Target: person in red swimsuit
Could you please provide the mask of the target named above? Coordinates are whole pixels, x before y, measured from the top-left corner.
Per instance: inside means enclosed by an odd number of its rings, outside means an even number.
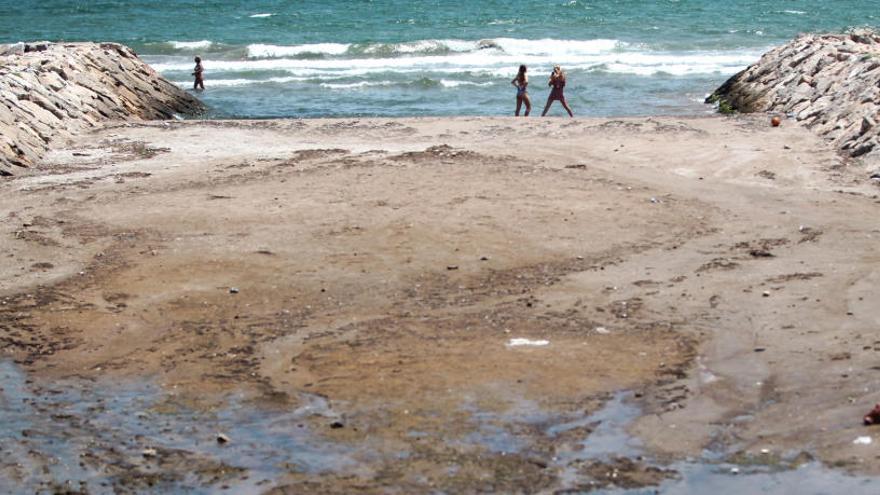
[[[543,111],[542,116],[546,116],[547,113],[553,101],[559,100],[564,108],[568,113],[570,117],[573,117],[573,113],[566,100],[564,94],[564,89],[566,82],[566,77],[560,66],[555,66],[549,79],[548,86],[552,87],[547,102]]]

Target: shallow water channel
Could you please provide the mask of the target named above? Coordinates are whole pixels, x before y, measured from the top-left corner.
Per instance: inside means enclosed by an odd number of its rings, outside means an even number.
[[[260,493],[274,487],[283,475],[292,471],[319,476],[323,473],[370,473],[367,464],[383,454],[370,446],[335,443],[313,431],[314,424],[332,424],[339,415],[322,397],[303,395],[296,409],[265,408],[233,399],[221,410],[196,412],[176,404],[154,384],[128,382],[100,383],[78,380],[37,383],[10,361],[0,361],[0,493],[98,493],[127,492]],[[524,399],[503,413],[482,411],[469,403],[473,432],[450,442],[483,449],[489,453],[514,454],[530,451],[536,433],[551,445],[558,436],[590,431],[554,449],[556,455],[547,462],[565,493],[664,494],[714,493],[819,494],[876,494],[879,479],[851,476],[810,461],[797,467],[787,462],[736,464],[724,462],[725,455],[708,453],[702,458],[662,465],[654,463],[625,429],[640,414],[626,393],[618,393],[593,414],[577,417],[553,415]],[[631,473],[646,471],[662,474],[646,485]],[[217,441],[220,432],[232,439],[228,444]]]

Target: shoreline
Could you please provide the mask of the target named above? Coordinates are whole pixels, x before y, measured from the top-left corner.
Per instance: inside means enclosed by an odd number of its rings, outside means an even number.
[[[0,229],[0,320],[7,356],[22,364],[44,398],[55,380],[88,390],[91,381],[156,381],[143,424],[236,406],[232,422],[221,423],[232,443],[215,449],[211,431],[200,430],[194,445],[175,443],[155,432],[143,438],[120,438],[132,475],[114,478],[106,466],[118,458],[102,449],[59,440],[98,458],[92,469],[121,487],[136,488],[161,462],[159,486],[179,486],[187,463],[203,463],[195,487],[248,486],[268,471],[254,464],[236,466],[226,455],[245,450],[255,426],[276,419],[304,425],[309,437],[283,437],[310,447],[255,491],[315,489],[330,491],[488,487],[534,491],[588,486],[600,470],[618,470],[641,487],[673,482],[643,474],[714,447],[730,466],[794,467],[800,451],[828,465],[868,475],[880,475],[880,463],[855,438],[876,433],[859,422],[877,399],[876,348],[869,331],[878,320],[875,208],[880,189],[809,130],[787,123],[771,129],[764,116],[611,118],[515,119],[511,117],[303,119],[110,123],[70,139],[24,175],[0,182],[0,215],[11,220]],[[629,428],[653,461],[571,457],[569,464],[555,462],[602,430],[591,421],[619,390],[631,390],[640,416]],[[346,463],[310,471],[322,448],[347,452]],[[6,438],[46,453],[35,440],[7,430]],[[510,346],[514,338],[549,341],[545,346]],[[58,423],[91,430],[77,414]],[[284,415],[313,406],[314,415]],[[5,464],[0,476],[16,476]]]

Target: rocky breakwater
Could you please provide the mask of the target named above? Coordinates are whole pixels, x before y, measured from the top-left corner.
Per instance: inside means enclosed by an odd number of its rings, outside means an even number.
[[[144,62],[129,48],[115,43],[38,43],[0,46],[0,175],[11,175],[37,162],[55,141],[62,140],[86,129],[112,120],[138,120],[169,119],[177,115],[195,115],[205,110],[200,101],[166,80]]]
[[[707,103],[718,103],[721,111],[770,112],[785,114],[833,142],[838,149],[852,157],[861,157],[869,162],[880,165],[880,127],[877,122],[880,111],[880,35],[866,30],[846,34],[802,35],[796,39],[765,54],[758,62],[732,77],[707,99]]]

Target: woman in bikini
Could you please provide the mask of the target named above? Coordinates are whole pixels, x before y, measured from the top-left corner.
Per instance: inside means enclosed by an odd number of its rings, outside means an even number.
[[[564,108],[568,113],[570,117],[573,117],[573,113],[566,100],[564,94],[564,89],[566,82],[566,77],[560,66],[556,65],[554,68],[549,80],[548,85],[552,88],[543,112],[542,116],[546,115],[553,101],[559,100]]]
[[[515,116],[519,116],[522,105],[525,103],[526,109],[524,115],[528,117],[531,109],[531,104],[529,96],[527,92],[528,78],[526,74],[528,68],[524,65],[520,65],[517,76],[510,82],[516,89],[516,107]]]

